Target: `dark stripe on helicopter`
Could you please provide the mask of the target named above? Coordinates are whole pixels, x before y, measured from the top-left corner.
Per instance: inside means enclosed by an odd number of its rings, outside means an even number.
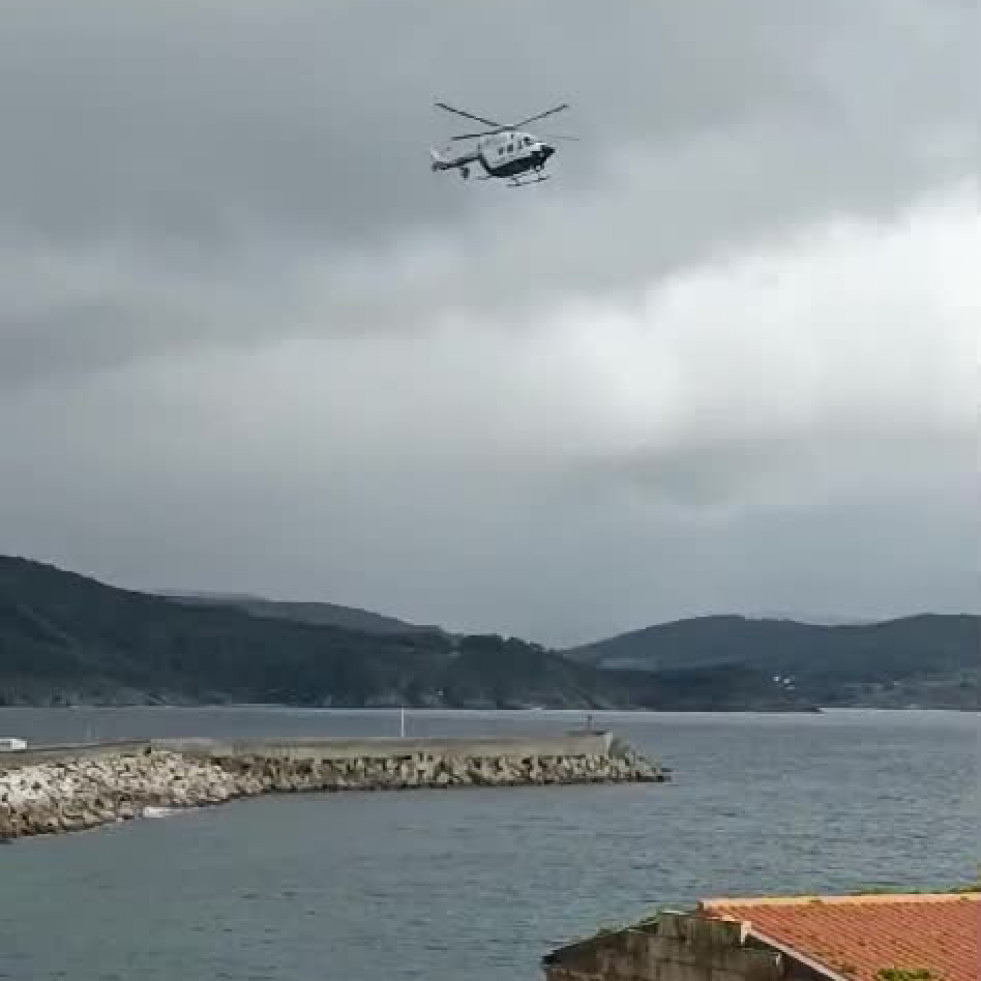
[[[529,155],[506,163],[499,166],[491,166],[487,161],[482,161],[488,173],[495,177],[514,177],[532,170],[540,169],[554,152],[554,148],[546,147],[542,151],[537,151]]]

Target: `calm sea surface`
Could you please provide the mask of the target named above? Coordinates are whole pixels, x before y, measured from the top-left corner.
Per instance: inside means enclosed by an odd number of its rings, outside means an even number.
[[[21,841],[0,849],[0,978],[22,981],[273,981],[540,981],[539,958],[552,947],[596,928],[644,916],[654,907],[718,895],[853,889],[870,885],[943,887],[972,878],[979,858],[978,717],[970,714],[845,712],[811,716],[597,715],[596,720],[676,770],[673,785],[473,790],[264,798],[71,836]],[[398,713],[270,709],[0,710],[0,733],[36,740],[184,735],[397,734]],[[562,731],[583,721],[580,713],[411,713],[410,734]]]

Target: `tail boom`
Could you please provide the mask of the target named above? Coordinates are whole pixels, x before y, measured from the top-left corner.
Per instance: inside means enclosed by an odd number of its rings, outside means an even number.
[[[467,167],[478,160],[478,155],[474,153],[465,154],[453,157],[449,157],[443,156],[440,152],[432,148],[430,150],[431,161],[432,159],[431,168],[434,172],[455,169],[463,169]]]

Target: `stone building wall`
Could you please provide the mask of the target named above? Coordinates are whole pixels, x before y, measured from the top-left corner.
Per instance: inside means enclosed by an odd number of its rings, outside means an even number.
[[[662,913],[650,924],[603,935],[560,949],[546,958],[543,967],[546,981],[787,981],[793,972],[780,953],[754,943],[744,935],[742,924],[705,918],[688,914]]]

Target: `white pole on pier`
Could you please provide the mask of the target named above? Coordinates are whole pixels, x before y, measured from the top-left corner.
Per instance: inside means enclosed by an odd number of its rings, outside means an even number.
[[[403,705],[400,710],[400,737],[405,739],[405,732],[406,728],[405,709]]]

